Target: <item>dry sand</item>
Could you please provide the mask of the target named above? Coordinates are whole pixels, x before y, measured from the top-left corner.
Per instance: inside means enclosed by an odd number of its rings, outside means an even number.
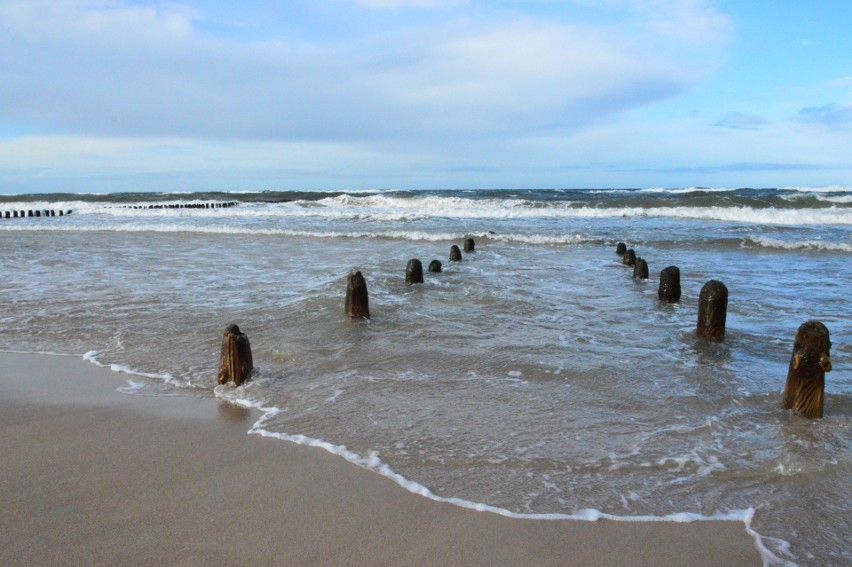
[[[741,522],[720,521],[684,523],[515,519],[438,502],[410,493],[392,481],[321,450],[245,434],[258,414],[195,396],[145,397],[115,391],[126,383],[121,376],[75,358],[0,353],[0,565],[14,565],[461,565],[741,566],[761,564],[760,556]]]

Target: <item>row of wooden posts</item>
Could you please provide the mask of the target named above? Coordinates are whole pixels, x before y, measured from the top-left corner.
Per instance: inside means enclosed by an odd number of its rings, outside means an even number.
[[[74,211],[70,210],[15,210],[13,211],[0,211],[0,219],[24,218],[41,217],[52,217],[69,215]]]
[[[162,204],[140,205],[125,205],[120,208],[126,209],[204,209],[227,208],[233,207],[239,204],[236,200],[229,202],[188,203],[184,204]],[[65,216],[71,214],[74,210],[14,210],[12,211],[0,211],[0,219],[47,217]]]
[[[829,330],[820,322],[811,320],[801,325],[797,331],[783,396],[782,407],[808,418],[823,417],[825,373],[831,371]],[[220,385],[232,381],[238,386],[250,377],[253,366],[249,341],[236,324],[230,324],[225,331],[221,350],[218,377]],[[720,281],[710,280],[702,288],[699,296],[698,317],[696,331],[698,335],[711,340],[722,340],[724,336],[728,298],[728,288]],[[344,310],[347,316],[357,318],[370,318],[367,283],[359,270],[348,275]],[[677,302],[681,298],[680,269],[676,266],[669,266],[661,271],[657,298],[662,301]],[[634,267],[633,279],[648,279],[648,266],[645,260],[637,257],[634,250],[619,242],[615,252],[622,257],[622,264]],[[422,263],[419,259],[411,259],[406,266],[405,279],[407,285],[424,283]],[[452,245],[449,261],[461,261],[462,255],[458,246]],[[441,261],[433,260],[429,265],[429,272],[441,272]],[[473,239],[466,239],[464,247],[467,253],[476,248]]]
[[[242,333],[236,324],[229,324],[225,330],[220,355],[219,367],[217,380],[220,385],[233,381],[238,387],[249,378],[253,368],[252,354],[248,337]],[[348,317],[370,319],[369,301],[366,281],[360,271],[353,271],[348,275],[345,302],[345,312]],[[405,278],[406,285],[424,283],[422,262],[417,258],[409,260],[406,267]],[[462,250],[456,245],[451,245],[449,262],[462,262]],[[431,261],[428,267],[429,272],[438,273],[442,272],[442,263],[437,259]],[[475,242],[471,237],[464,241],[464,251],[467,253],[475,251]]]
[[[728,299],[728,290],[723,282],[716,280],[709,280],[702,288],[699,295],[698,320],[696,330],[697,334],[711,340],[722,340],[725,333],[726,318]],[[668,266],[661,271],[658,292],[658,297],[661,301],[674,302],[679,301],[681,296],[680,271],[677,266]],[[649,269],[646,260],[638,257],[633,249],[628,249],[625,243],[619,242],[616,247],[616,254],[622,257],[622,261],[624,265],[633,267],[633,278],[639,280],[649,280]]]
[[[217,202],[195,203],[171,204],[153,204],[145,206],[146,205],[125,205],[120,208],[129,209],[200,209],[223,208],[229,208],[238,205],[238,202],[233,201],[231,202]]]
[[[823,417],[825,373],[831,371],[829,331],[822,322],[811,320],[801,324],[796,333],[782,401],[782,408],[794,410],[798,414],[808,418]],[[699,295],[698,316],[696,330],[698,335],[711,340],[720,340],[724,339],[728,298],[728,288],[719,280],[710,280],[704,284]],[[681,297],[680,272],[678,266],[668,266],[661,271],[657,298],[662,301],[677,302]],[[635,251],[627,248],[625,243],[619,242],[616,247],[616,253],[621,256],[623,264],[634,268],[633,279],[649,279],[648,264],[644,259],[637,257]]]

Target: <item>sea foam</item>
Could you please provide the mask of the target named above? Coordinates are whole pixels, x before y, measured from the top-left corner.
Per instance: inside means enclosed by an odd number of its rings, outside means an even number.
[[[376,451],[364,456],[350,450],[345,446],[303,435],[271,431],[265,428],[266,421],[282,413],[282,408],[267,407],[261,402],[246,398],[235,389],[225,386],[214,389],[217,397],[234,404],[261,411],[262,415],[251,427],[248,433],[310,447],[322,449],[353,464],[386,477],[411,493],[433,500],[473,510],[519,519],[594,521],[604,520],[630,522],[665,522],[686,523],[700,521],[735,521],[742,522],[747,533],[752,537],[765,565],[777,565],[787,567],[796,567],[794,563],[778,557],[764,543],[762,535],[751,527],[755,512],[754,508],[740,509],[706,515],[689,512],[678,512],[661,516],[646,515],[628,516],[611,514],[595,509],[582,509],[570,514],[560,513],[520,513],[494,506],[455,497],[438,496],[427,487],[403,476],[382,461]],[[778,539],[777,547],[783,549],[786,542]]]

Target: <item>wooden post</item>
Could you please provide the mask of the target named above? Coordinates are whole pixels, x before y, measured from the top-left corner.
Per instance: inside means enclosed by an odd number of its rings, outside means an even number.
[[[624,242],[619,242],[616,247],[616,254],[620,256],[623,256],[627,250],[626,245]]]
[[[634,266],[636,261],[636,255],[634,249],[628,249],[623,256],[622,261],[623,264],[629,266]]]
[[[467,238],[464,243],[464,251],[467,252],[473,252],[475,248],[475,243],[473,239],[471,238]]]
[[[671,302],[677,302],[681,297],[680,272],[678,266],[670,266],[660,271],[660,279],[658,291],[658,299]]]
[[[462,261],[462,256],[461,251],[457,245],[452,245],[449,260],[452,261]]]
[[[715,280],[710,280],[702,287],[699,297],[697,328],[698,335],[713,340],[722,340],[725,333],[726,314],[728,299],[728,289],[722,282]]]
[[[345,312],[348,317],[357,317],[370,318],[367,286],[365,280],[360,271],[356,271],[348,275],[345,303]]]
[[[225,330],[221,350],[218,375],[218,384],[224,384],[232,380],[237,387],[248,380],[253,368],[253,362],[250,344],[247,336],[241,332],[237,324],[229,324]]]
[[[419,284],[424,282],[422,263],[419,259],[410,259],[406,267],[405,280],[406,285]]]
[[[831,345],[828,329],[819,321],[811,320],[801,325],[798,329],[795,337],[792,356],[789,364],[787,378],[783,395],[782,409],[789,409],[806,418],[821,418],[823,413],[825,374],[831,371],[830,350]]]
[[[429,272],[439,273],[442,272],[442,265],[440,261],[436,259],[431,261],[428,267]]]
[[[638,280],[645,280],[649,278],[649,271],[647,261],[639,257],[634,265],[633,279]]]

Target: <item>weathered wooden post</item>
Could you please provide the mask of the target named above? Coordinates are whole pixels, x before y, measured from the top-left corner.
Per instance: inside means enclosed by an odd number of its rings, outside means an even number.
[[[345,303],[345,312],[348,317],[357,317],[370,318],[367,286],[365,280],[360,271],[352,272],[348,275]]]
[[[405,280],[406,285],[424,283],[423,270],[421,261],[418,259],[410,259],[406,267]]]
[[[620,256],[624,255],[627,249],[626,244],[623,242],[619,242],[616,247],[616,254]]]
[[[457,245],[452,245],[449,260],[452,261],[462,261],[462,256],[461,251]]]
[[[438,260],[436,259],[431,261],[428,267],[429,272],[439,273],[442,272],[442,263]]]
[[[658,291],[658,299],[671,302],[676,302],[681,298],[680,272],[678,266],[670,266],[660,271],[660,279]]]
[[[830,349],[831,345],[828,329],[819,321],[811,320],[801,325],[798,329],[795,337],[792,356],[789,364],[782,405],[782,409],[792,409],[796,413],[809,419],[823,416],[825,373],[831,372]]]
[[[624,254],[622,260],[622,264],[629,266],[634,266],[636,261],[636,255],[634,249],[628,249]]]
[[[649,271],[647,263],[645,259],[638,258],[634,266],[633,279],[638,280],[645,280],[649,278]]]
[[[464,243],[464,251],[467,252],[473,252],[475,248],[475,243],[473,239],[471,238],[467,238]]]
[[[250,344],[247,336],[241,332],[237,324],[229,324],[225,330],[221,350],[218,375],[218,384],[224,384],[232,380],[237,387],[248,380],[253,368],[253,362]]]
[[[722,282],[715,280],[710,280],[702,287],[699,297],[697,328],[698,335],[713,340],[719,340],[723,339],[725,332],[726,315],[728,299],[728,289]]]

